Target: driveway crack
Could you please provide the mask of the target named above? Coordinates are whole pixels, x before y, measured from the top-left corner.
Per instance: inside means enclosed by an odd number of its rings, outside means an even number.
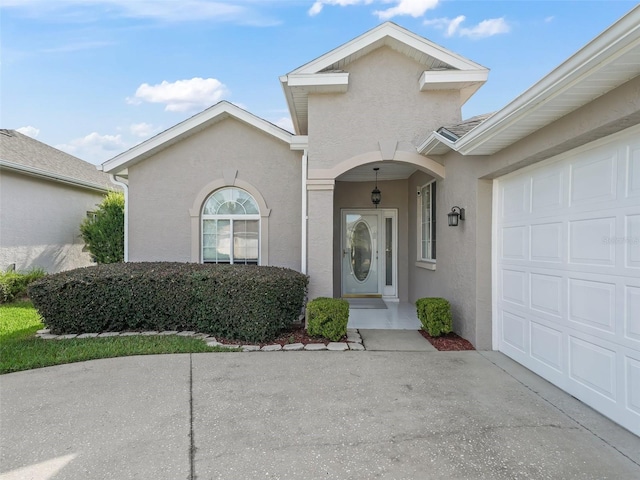
[[[195,450],[196,452],[194,437],[194,418],[193,395],[193,377],[192,354],[189,354],[189,424],[190,428],[189,435],[190,440],[189,453],[190,471],[189,480],[196,480],[195,469]]]

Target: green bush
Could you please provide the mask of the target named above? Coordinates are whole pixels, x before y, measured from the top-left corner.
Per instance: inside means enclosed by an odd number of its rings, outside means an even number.
[[[430,336],[435,337],[448,333],[452,331],[452,319],[450,303],[446,300],[442,298],[420,298],[416,303],[418,317],[422,324],[423,328]]]
[[[16,272],[14,271],[0,272],[0,303],[3,303],[13,301],[15,298],[26,294],[28,285],[38,279],[46,275],[46,272],[40,268],[34,268],[26,272]]]
[[[284,268],[256,266],[166,263],[120,263],[94,266],[50,275],[32,284],[28,294],[47,325],[55,334],[137,330],[194,330],[216,336],[250,342],[263,342],[271,340],[298,318],[304,303],[308,278],[300,273]]]
[[[320,336],[328,339],[332,341],[338,341],[346,335],[349,315],[349,305],[347,301],[340,299],[318,297],[308,303],[306,308],[307,324],[307,329],[310,336]]]
[[[93,216],[85,218],[80,227],[81,234],[90,252],[98,263],[109,263],[122,262],[124,258],[124,210],[125,206],[124,193],[112,191],[106,195]]]

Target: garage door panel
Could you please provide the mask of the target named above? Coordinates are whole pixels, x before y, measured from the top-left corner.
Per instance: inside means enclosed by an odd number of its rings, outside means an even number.
[[[531,273],[530,278],[530,307],[540,313],[552,316],[558,318],[562,318],[564,309],[563,304],[564,290],[563,286],[564,282],[562,277],[558,275]]]
[[[616,200],[617,196],[617,150],[612,151],[598,151],[578,158],[571,162],[571,179],[570,202],[570,206],[589,204],[610,202]]]
[[[522,353],[527,354],[528,350],[527,320],[522,316],[513,313],[508,311],[503,311],[502,320],[502,339],[504,343],[514,348]]]
[[[637,421],[640,422],[640,359],[629,356],[625,356],[625,365],[624,369],[625,381],[624,383],[625,387],[624,395],[625,401],[625,406],[630,416],[637,416]]]
[[[547,223],[532,224],[530,228],[530,258],[532,261],[543,262],[562,263],[564,258],[563,245],[565,244],[564,237],[564,226],[562,222],[551,222]]]
[[[583,148],[499,179],[496,190],[501,211],[496,213],[497,250],[496,309],[498,348],[509,356],[629,429],[640,436],[640,126],[595,143],[593,149]]]
[[[616,236],[616,217],[605,217],[603,218],[594,218],[569,222],[569,262],[578,264],[616,266],[615,247],[614,242],[606,241]]]
[[[574,336],[569,336],[569,377],[583,387],[592,391],[610,400],[616,401],[616,351],[602,346],[602,342],[585,340]]]
[[[627,175],[626,194],[627,198],[640,197],[640,143],[637,143],[628,147],[627,168],[628,173]]]
[[[535,359],[543,363],[553,369],[558,373],[563,373],[564,368],[562,354],[563,335],[561,330],[554,329],[534,321],[530,321],[530,327],[531,349],[531,356]]]
[[[631,268],[640,269],[640,214],[634,214],[625,216],[625,229],[624,234],[617,243],[621,243],[625,250],[626,267]]]
[[[624,325],[625,337],[633,342],[639,342],[638,348],[640,349],[640,287],[634,286],[626,286],[624,303],[625,307],[624,316]]]
[[[591,281],[573,278],[569,278],[568,289],[569,298],[568,303],[568,312],[570,321],[579,325],[595,328],[604,332],[615,334],[615,318],[616,288],[616,284],[597,281]]]

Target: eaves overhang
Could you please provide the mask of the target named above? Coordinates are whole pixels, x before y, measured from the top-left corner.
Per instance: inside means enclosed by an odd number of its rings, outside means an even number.
[[[419,80],[419,91],[454,90],[459,90],[461,93],[461,105],[465,103],[488,79],[489,69],[480,69],[476,70],[431,70],[423,72]]]
[[[435,131],[418,147],[421,153],[440,151],[444,153],[453,149],[465,155],[491,155],[515,143],[525,137],[561,118],[640,75],[640,7],[636,7],[529,89],[502,109],[455,142],[441,142],[441,146],[433,144],[441,141]]]
[[[39,178],[49,180],[87,189],[102,193],[105,193],[113,189],[106,186],[89,182],[30,166],[20,164],[0,159],[0,170],[4,169]]]
[[[154,155],[170,146],[227,118],[233,118],[253,127],[290,145],[293,134],[226,101],[222,101],[217,104],[161,133],[122,153],[98,166],[98,169],[108,173],[124,176],[128,175],[128,167]]]

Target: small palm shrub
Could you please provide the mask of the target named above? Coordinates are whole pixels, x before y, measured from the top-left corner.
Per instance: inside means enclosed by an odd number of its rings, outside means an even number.
[[[333,341],[338,341],[346,335],[349,315],[349,305],[346,300],[322,297],[318,297],[308,303],[306,308],[307,322],[307,328],[309,335],[323,337]]]
[[[442,298],[422,298],[416,301],[417,315],[421,322],[423,328],[430,336],[435,337],[452,332],[452,319],[450,303],[446,300]]]

